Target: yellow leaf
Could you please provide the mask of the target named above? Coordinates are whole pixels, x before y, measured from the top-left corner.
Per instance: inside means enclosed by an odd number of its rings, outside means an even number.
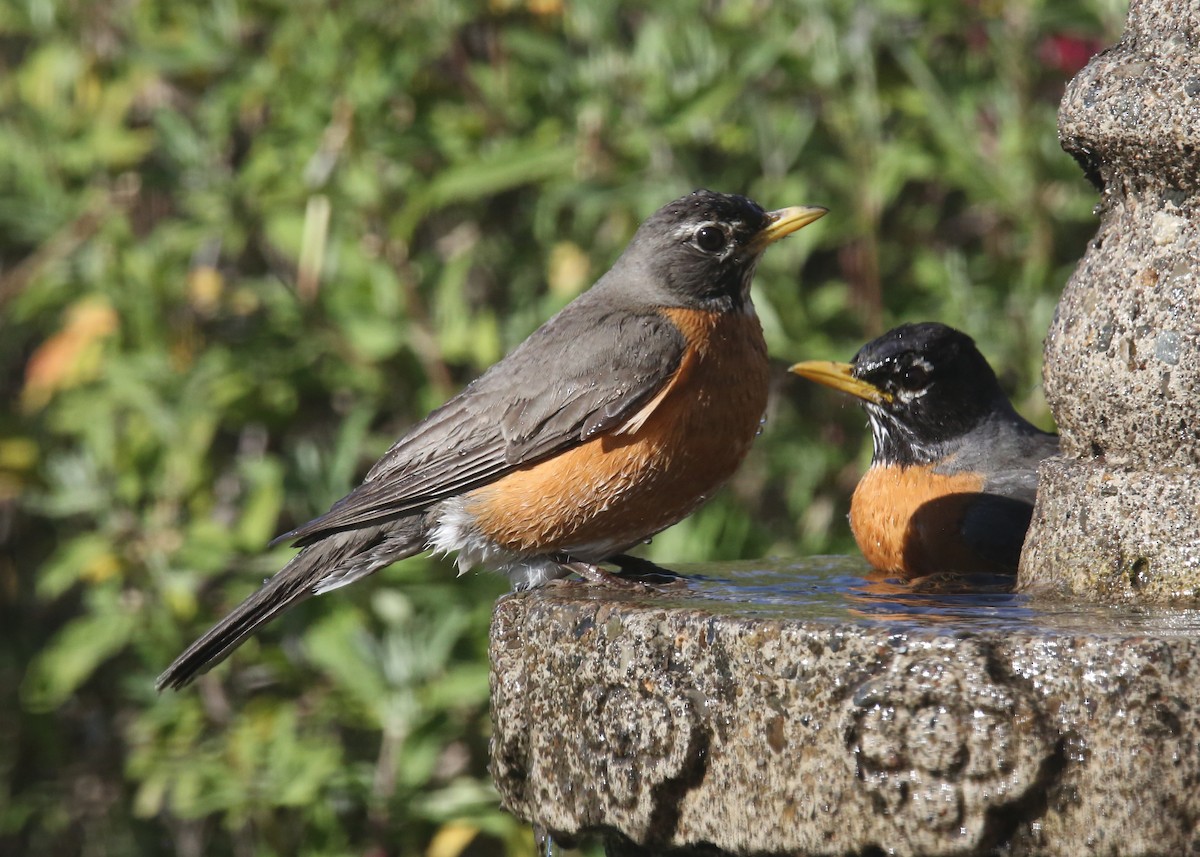
[[[35,467],[38,459],[38,447],[36,442],[30,438],[22,437],[8,437],[0,440],[0,470],[24,472],[31,470]]]
[[[81,578],[93,583],[100,583],[116,575],[120,570],[120,562],[116,555],[110,552],[104,552],[90,559],[81,572]]]
[[[26,366],[25,383],[21,393],[21,404],[28,412],[42,409],[57,392],[73,387],[97,377],[100,371],[102,359],[101,343],[118,329],[118,316],[109,304],[101,299],[84,298],[67,309],[66,320],[61,330],[42,343],[31,356]]]
[[[196,313],[207,316],[212,315],[218,307],[224,290],[224,281],[220,272],[215,268],[209,265],[201,265],[189,271],[187,278],[187,296],[189,304]]]
[[[426,852],[426,857],[457,857],[462,854],[480,832],[478,827],[463,821],[451,821],[441,827],[436,833],[430,843]]]
[[[589,260],[586,254],[576,243],[568,241],[562,241],[555,244],[550,253],[548,264],[548,284],[552,293],[560,297],[572,297],[580,293],[587,284],[589,269]]]

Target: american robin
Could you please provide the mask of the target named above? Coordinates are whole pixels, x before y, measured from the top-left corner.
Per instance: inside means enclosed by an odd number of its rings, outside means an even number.
[[[868,416],[874,444],[872,464],[854,491],[849,518],[857,542],[865,557],[878,569],[909,579],[935,573],[1015,572],[1032,513],[1039,461],[1058,453],[1058,436],[1039,430],[1018,415],[1000,387],[993,370],[967,334],[938,323],[904,324],[863,346],[850,363],[812,361],[792,365],[791,372],[859,398]]]
[[[768,363],[764,338],[748,293],[757,261],[766,246],[825,215],[824,207],[795,207],[769,212],[745,197],[701,190],[666,205],[643,223],[611,270],[474,382],[412,428],[369,471],[363,483],[318,518],[280,537],[303,549],[287,565],[184,652],[157,679],[158,688],[180,688],[223,659],[258,628],[303,599],[352,583],[392,563],[423,551],[456,552],[459,574],[477,564],[506,574],[518,590],[574,573],[599,582],[614,578],[598,565],[686,517],[735,471],[755,437],[767,403]]]

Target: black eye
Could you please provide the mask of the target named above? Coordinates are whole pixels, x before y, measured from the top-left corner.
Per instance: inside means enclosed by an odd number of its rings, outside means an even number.
[[[694,237],[696,245],[702,250],[706,252],[714,253],[724,248],[726,241],[726,237],[724,232],[720,228],[712,226],[704,226],[697,230]]]
[[[925,388],[929,382],[929,373],[927,369],[920,365],[911,365],[904,368],[900,375],[900,384],[905,390],[916,391]]]

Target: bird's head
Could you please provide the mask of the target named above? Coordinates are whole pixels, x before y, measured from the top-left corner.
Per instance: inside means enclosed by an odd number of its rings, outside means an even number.
[[[968,335],[941,323],[902,324],[863,346],[849,364],[810,360],[790,367],[794,373],[854,396],[862,402],[870,421],[874,443],[874,462],[901,465],[928,463],[940,457],[959,439],[984,422],[996,409],[1012,410],[992,369]]]
[[[826,208],[804,206],[768,211],[746,197],[700,190],[666,205],[642,223],[614,270],[622,286],[651,290],[650,294],[641,293],[639,297],[666,306],[728,310],[740,308],[748,301],[750,284],[758,259],[767,246],[825,215]]]

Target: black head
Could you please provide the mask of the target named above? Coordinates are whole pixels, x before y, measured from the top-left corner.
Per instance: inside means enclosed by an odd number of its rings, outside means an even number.
[[[747,197],[699,190],[660,209],[643,223],[607,278],[610,287],[639,289],[639,297],[666,306],[701,307],[723,310],[738,308],[748,300],[750,283],[758,258],[768,245],[823,216],[827,209],[816,207],[797,207],[768,212]]]
[[[994,373],[969,336],[943,324],[928,322],[901,325],[863,346],[849,364],[810,362],[791,367],[795,373],[852,394],[862,401],[872,425],[875,463],[917,464],[935,461],[952,448],[955,442],[994,415],[1014,413]]]

